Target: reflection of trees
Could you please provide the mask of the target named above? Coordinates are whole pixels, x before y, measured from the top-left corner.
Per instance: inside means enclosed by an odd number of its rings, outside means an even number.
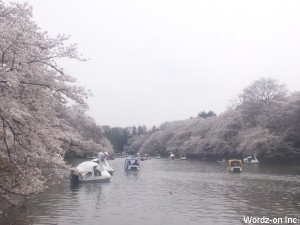
[[[7,216],[0,217],[0,224],[28,225],[35,224],[33,223],[38,223],[39,217],[43,217],[43,216],[47,217],[56,216],[53,212],[56,208],[66,200],[63,196],[67,194],[65,185],[56,185],[42,193],[31,198],[25,199],[21,207],[13,207],[9,209]],[[59,196],[62,196],[62,198],[57,198],[59,197],[53,198],[53,193],[59,193]]]
[[[88,215],[90,211],[99,210],[101,205],[101,193],[102,185],[106,185],[101,183],[88,183],[70,184],[67,182],[62,185],[57,185],[46,191],[25,201],[23,206],[18,208],[11,208],[8,215],[0,218],[0,224],[29,225],[39,223],[39,219],[43,224],[48,222],[52,224],[61,224],[66,221],[71,220],[82,221]],[[60,221],[62,219],[65,221]]]

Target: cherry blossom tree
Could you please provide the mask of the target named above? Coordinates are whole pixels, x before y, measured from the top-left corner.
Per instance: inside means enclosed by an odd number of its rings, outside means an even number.
[[[84,61],[77,53],[76,45],[66,45],[67,36],[59,35],[55,38],[49,37],[47,33],[42,31],[32,20],[32,8],[27,4],[11,3],[8,7],[0,0],[0,122],[1,132],[0,159],[1,164],[0,171],[0,197],[13,205],[8,195],[27,195],[45,189],[46,179],[42,172],[43,167],[49,169],[65,165],[60,155],[64,154],[63,144],[66,137],[75,140],[80,136],[64,118],[59,115],[62,110],[67,107],[67,103],[71,100],[83,107],[87,107],[85,100],[89,95],[83,88],[75,85],[75,79],[68,75],[57,63],[58,59],[66,58]]]
[[[300,144],[299,140],[300,122],[299,116],[300,112],[300,96],[299,92],[286,96],[285,91],[281,85],[276,86],[277,83],[269,80],[261,80],[271,84],[266,84],[266,89],[270,88],[270,91],[265,90],[264,85],[258,85],[267,94],[263,94],[261,100],[250,102],[246,101],[241,103],[236,109],[229,109],[217,117],[208,117],[205,119],[193,119],[163,123],[160,127],[160,130],[152,132],[145,136],[135,136],[134,139],[129,140],[129,149],[134,146],[136,151],[148,153],[160,152],[162,154],[166,154],[171,151],[177,154],[184,153],[193,157],[201,157],[215,159],[230,158],[228,157],[241,158],[256,153],[261,160],[291,160],[300,158]],[[267,101],[265,105],[259,104],[263,101]],[[271,91],[272,87],[276,89]]]
[[[111,154],[113,153],[112,145],[105,136],[103,128],[97,124],[94,119],[88,116],[83,108],[78,105],[74,105],[70,107],[65,108],[59,112],[61,118],[65,120],[67,124],[66,128],[70,131],[67,133],[72,133],[72,136],[62,136],[61,139],[64,143],[64,149],[66,153],[66,158],[73,157],[81,157],[94,156],[101,151],[105,151]]]

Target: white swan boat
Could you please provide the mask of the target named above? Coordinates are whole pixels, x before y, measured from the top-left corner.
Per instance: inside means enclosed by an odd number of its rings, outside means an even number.
[[[107,152],[104,152],[104,155],[101,151],[102,154],[100,154],[100,159],[102,163],[103,168],[111,175],[113,175],[114,170],[109,164],[107,160],[108,156],[109,157]],[[99,162],[99,153],[98,155],[98,160],[97,158],[92,160],[92,162],[100,163]]]
[[[171,152],[169,158],[171,159],[175,159],[175,155]]]
[[[259,161],[256,156],[256,154],[251,155],[253,156],[249,156],[245,158],[244,157],[244,161],[243,159],[244,163],[249,164],[255,164],[259,163]]]
[[[101,161],[100,159],[98,163],[91,161],[86,161],[80,164],[75,168],[71,170],[71,175],[70,175],[72,183],[73,182],[99,182],[110,181],[111,177],[111,176],[103,166]],[[99,158],[101,158],[103,153],[101,151],[98,155]]]
[[[106,181],[110,181],[111,177],[111,176],[106,170],[102,169],[100,165],[97,163],[91,161],[87,161],[80,164],[74,169],[71,172],[71,181],[76,182],[95,182]]]

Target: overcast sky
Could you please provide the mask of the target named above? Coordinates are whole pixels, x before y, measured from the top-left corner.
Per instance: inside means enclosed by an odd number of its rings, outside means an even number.
[[[149,127],[169,121],[186,119],[197,116],[198,112],[211,110],[219,114],[225,111],[231,99],[235,98],[246,87],[261,77],[277,79],[280,83],[284,83],[290,91],[300,91],[300,1],[284,0],[280,1],[272,0],[227,1],[205,0],[84,0],[28,0],[29,4],[33,6],[34,21],[52,36],[59,34],[70,34],[72,43],[78,43],[79,52],[91,60],[85,63],[69,61],[62,65],[66,71],[78,79],[78,84],[90,89],[93,95],[88,101],[90,109],[88,112],[100,125],[121,126],[145,125]],[[27,2],[22,0],[18,0],[14,2]]]

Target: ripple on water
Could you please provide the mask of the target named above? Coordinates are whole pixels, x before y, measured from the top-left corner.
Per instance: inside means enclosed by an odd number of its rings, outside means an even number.
[[[11,212],[8,216],[1,220],[2,224],[26,225],[31,224],[58,224],[62,225],[73,224],[89,224],[124,225],[136,223],[147,225],[218,224],[242,224],[243,216],[274,216],[279,217],[287,215],[299,215],[300,207],[299,175],[293,173],[289,174],[288,170],[280,173],[274,173],[274,169],[261,165],[253,167],[246,166],[244,173],[238,174],[227,173],[224,167],[218,164],[195,161],[168,160],[164,159],[158,160],[154,159],[142,162],[141,171],[135,172],[124,172],[123,167],[123,159],[116,159],[111,162],[115,172],[110,183],[102,183],[80,184],[72,187],[68,181],[28,200],[25,206],[17,210]]]

